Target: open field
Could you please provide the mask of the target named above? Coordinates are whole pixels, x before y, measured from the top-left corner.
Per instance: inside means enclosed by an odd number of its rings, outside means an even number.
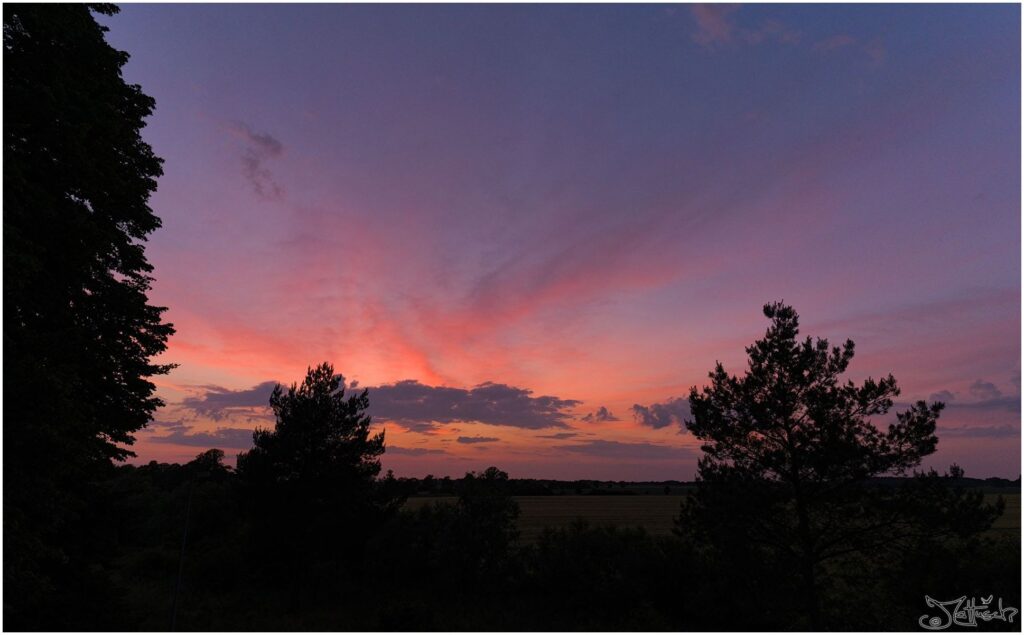
[[[545,526],[566,526],[577,518],[583,518],[595,525],[611,524],[630,527],[641,526],[653,535],[670,535],[673,525],[673,518],[678,514],[683,495],[641,495],[629,496],[562,495],[558,496],[523,496],[515,497],[521,508],[519,524],[522,539],[526,542],[534,542]],[[1017,492],[1003,495],[1006,505],[1003,516],[996,521],[992,531],[1019,532],[1021,527],[1021,495]],[[454,502],[454,497],[421,497],[409,499],[405,507],[412,509],[438,502]],[[987,494],[986,498],[994,502],[996,494]]]
[[[1019,493],[1002,494],[1005,504],[1005,509],[1003,514],[993,525],[993,531],[1013,531],[1019,534],[1021,527],[1021,495]],[[998,495],[994,494],[987,494],[985,499],[989,502],[995,502]]]

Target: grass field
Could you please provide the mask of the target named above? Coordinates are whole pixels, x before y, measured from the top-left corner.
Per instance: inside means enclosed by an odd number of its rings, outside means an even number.
[[[531,496],[515,497],[521,508],[519,524],[522,539],[526,542],[534,542],[545,526],[566,526],[577,518],[583,518],[595,525],[611,524],[630,527],[641,526],[653,535],[669,535],[673,526],[673,521],[685,496],[674,495],[599,496],[591,495],[563,495],[559,496]],[[1003,516],[996,521],[992,531],[1008,531],[1019,532],[1021,527],[1021,497],[1019,493],[1003,494],[1006,506]],[[413,509],[436,502],[455,502],[453,497],[422,497],[409,499],[406,506]],[[993,502],[997,496],[992,494],[985,497]]]
[[[1019,492],[1012,494],[1003,494],[1005,505],[1005,509],[1003,514],[993,525],[993,531],[1014,531],[1019,534],[1021,527],[1021,496]],[[995,502],[997,495],[993,494],[988,494],[985,499],[989,502]]]

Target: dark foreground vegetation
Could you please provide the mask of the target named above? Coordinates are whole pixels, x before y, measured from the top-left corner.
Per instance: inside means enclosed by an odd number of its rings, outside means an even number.
[[[277,423],[254,433],[253,446],[229,469],[220,450],[208,450],[186,465],[123,466],[134,437],[161,404],[150,379],[173,368],[153,362],[174,330],[147,298],[151,280],[142,241],[161,224],[147,204],[162,165],[139,135],[154,102],[119,74],[127,56],[108,47],[91,11],[116,12],[113,6],[4,4],[4,627],[9,630],[77,629],[336,630],[611,630],[915,629],[929,609],[924,598],[1001,597],[1005,606],[1020,607],[1020,535],[987,534],[1003,503],[988,504],[955,465],[945,474],[916,472],[938,443],[934,429],[943,404],[917,402],[881,430],[872,422],[888,414],[899,391],[892,376],[856,384],[839,380],[853,357],[853,342],[832,349],[825,340],[799,339],[797,312],[780,302],[764,307],[771,326],[748,350],[749,368],[737,377],[716,366],[705,388],[691,390],[689,432],[703,444],[698,477],[680,510],[674,536],[651,536],[642,529],[571,524],[521,542],[514,494],[551,485],[510,481],[497,467],[445,482],[456,502],[405,509],[403,503],[424,485],[380,475],[384,433],[371,433],[367,391],[348,396],[330,364],[311,369],[304,381],[268,395]],[[1019,629],[1019,619],[981,622],[978,627]]]
[[[724,552],[709,544],[678,536],[652,536],[637,528],[589,526],[583,523],[544,531],[533,544],[516,539],[516,505],[509,495],[518,487],[497,470],[449,481],[458,498],[414,511],[400,511],[381,521],[348,563],[332,562],[321,545],[263,533],[246,510],[246,487],[239,475],[221,466],[219,452],[209,451],[187,465],[152,464],[117,468],[101,486],[103,505],[96,508],[96,565],[91,578],[65,606],[77,610],[51,615],[50,625],[159,630],[170,628],[187,515],[188,531],[177,611],[178,629],[477,630],[587,630],[800,629],[810,627],[800,599],[802,580],[781,557],[756,548]],[[923,539],[896,557],[879,563],[868,554],[850,558],[835,568],[822,591],[822,620],[836,629],[917,630],[917,619],[927,611],[923,594],[942,599],[1000,594],[1007,605],[1019,607],[1019,533],[1001,535]],[[304,516],[287,519],[297,527],[308,528],[318,520]],[[339,535],[337,549],[357,548]],[[381,480],[381,493],[402,485]],[[989,627],[1016,628],[995,621]]]

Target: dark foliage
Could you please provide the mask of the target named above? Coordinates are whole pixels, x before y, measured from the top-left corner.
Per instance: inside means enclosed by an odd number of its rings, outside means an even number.
[[[989,527],[1002,511],[1002,504],[984,505],[981,493],[949,485],[964,474],[956,467],[952,475],[919,474],[892,488],[870,482],[873,476],[907,473],[936,449],[935,424],[944,404],[917,402],[881,432],[870,419],[888,413],[899,390],[892,375],[879,380],[867,379],[860,386],[840,379],[855,354],[852,340],[831,349],[827,340],[798,339],[798,316],[792,308],[776,302],[763,308],[771,323],[764,338],[747,348],[750,366],[743,377],[729,376],[719,362],[710,376],[711,386],[691,389],[690,404],[694,418],[685,425],[703,443],[697,487],[684,506],[679,522],[680,533],[710,544],[726,558],[740,557],[747,562],[764,560],[799,573],[804,622],[781,626],[821,628],[829,623],[829,615],[823,613],[823,598],[850,588],[837,583],[838,572],[855,566],[875,572],[927,543],[942,540],[970,540]]]
[[[111,5],[23,4],[4,6],[4,348],[6,372],[4,378],[4,497],[5,585],[4,606],[9,628],[42,615],[55,627],[78,612],[91,612],[90,591],[106,585],[84,562],[90,549],[85,528],[96,481],[114,460],[131,454],[126,448],[160,404],[149,377],[167,372],[171,366],[151,363],[174,330],[160,319],[164,309],[147,304],[151,267],[144,254],[144,239],[161,224],[146,203],[161,172],[161,163],[139,133],[154,101],[121,78],[121,68],[129,56],[108,46],[91,12],[110,14],[118,10]]]
[[[318,593],[327,592],[354,580],[364,565],[364,545],[374,530],[404,500],[390,478],[378,484],[379,458],[384,451],[384,433],[369,434],[370,418],[365,412],[370,401],[366,390],[346,398],[344,385],[329,363],[309,369],[302,384],[294,384],[286,390],[277,385],[269,399],[277,422],[273,430],[256,429],[253,449],[238,456],[238,474],[245,487],[248,509],[252,518],[253,558],[264,574],[280,586],[295,607],[300,607]]]
[[[471,472],[453,484],[460,496],[451,503],[439,503],[401,514],[374,541],[372,551],[379,555],[377,572],[387,588],[418,584],[426,588],[439,587],[456,598],[465,595],[467,599],[483,594],[500,594],[523,574],[516,559],[518,544],[517,522],[519,507],[509,494],[507,474],[492,466],[480,474]],[[382,618],[393,619],[382,613]]]
[[[772,630],[801,629],[807,611],[800,601],[803,577],[770,552],[720,550],[709,544],[675,536],[655,537],[642,530],[575,523],[567,527],[547,529],[532,545],[515,539],[515,501],[507,495],[507,481],[497,469],[449,481],[463,496],[412,511],[400,511],[376,527],[364,546],[367,564],[361,571],[338,569],[334,582],[310,568],[302,599],[294,599],[286,581],[263,575],[263,559],[291,558],[297,550],[279,551],[279,544],[256,540],[241,479],[207,452],[186,465],[123,466],[103,485],[104,501],[96,516],[95,534],[104,537],[110,557],[102,562],[112,581],[101,606],[116,619],[109,628],[159,630],[169,628],[175,593],[186,510],[190,510],[188,548],[185,554],[176,626],[183,630]],[[923,594],[950,599],[964,594],[1001,595],[1007,604],[1020,607],[1019,536],[992,534],[973,541],[923,541],[877,570],[849,560],[832,572],[832,589],[822,607],[830,622],[842,629],[913,630],[924,611]],[[1018,624],[991,623],[989,628],[1016,629]]]

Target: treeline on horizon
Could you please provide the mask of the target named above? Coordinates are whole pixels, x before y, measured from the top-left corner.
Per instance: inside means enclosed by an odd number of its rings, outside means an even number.
[[[698,485],[697,480],[645,480],[639,481],[588,479],[560,479],[528,478],[509,476],[506,489],[510,496],[553,496],[576,495],[610,496],[663,495],[683,495]],[[394,479],[397,488],[405,497],[457,497],[459,484],[464,477],[426,475],[422,477],[408,476],[395,476],[389,469],[384,478]],[[1012,493],[1021,489],[1021,477],[1014,480],[998,477],[977,478],[962,476],[951,482],[951,486],[978,489],[990,493]],[[907,477],[887,477],[878,476],[866,480],[869,484],[900,486]],[[147,463],[133,465],[127,464],[121,467],[128,470],[142,467],[167,469],[179,463],[169,463],[152,460]]]
[[[924,598],[1001,597],[1006,606],[1020,606],[1020,536],[988,532],[1005,507],[1001,497],[992,505],[955,464],[945,473],[918,469],[936,451],[942,403],[916,402],[882,430],[871,421],[889,412],[900,389],[892,375],[855,384],[844,379],[855,345],[801,337],[795,309],[779,301],[763,307],[770,326],[747,350],[748,368],[738,377],[717,364],[704,387],[690,389],[688,431],[702,444],[697,481],[687,486],[672,536],[653,536],[641,528],[574,524],[548,529],[529,544],[518,537],[516,496],[528,489],[558,491],[551,483],[514,480],[496,466],[444,482],[454,499],[409,510],[405,500],[422,491],[425,483],[381,474],[385,434],[371,432],[368,391],[348,394],[331,364],[311,367],[305,378],[270,395],[274,427],[254,431],[252,447],[229,469],[220,450],[210,449],[186,464],[125,465],[136,434],[162,405],[151,379],[172,371],[173,364],[155,362],[175,330],[148,298],[152,280],[143,242],[161,223],[148,204],[163,165],[140,135],[155,102],[120,76],[128,55],[109,47],[93,13],[114,14],[114,5],[4,4],[4,628],[19,630],[911,630],[929,610]],[[980,628],[1020,630],[1005,611]]]
[[[698,486],[699,481],[664,480],[660,481],[640,481],[579,479],[571,480],[509,477],[507,491],[512,496],[552,496],[575,495],[610,496],[663,495],[682,495]],[[448,476],[438,477],[429,474],[423,477],[394,477],[401,492],[408,497],[456,496],[461,479]],[[1008,493],[1020,490],[1021,478],[1011,480],[999,477],[977,478],[962,476],[950,482],[950,486],[977,489],[991,493]],[[907,477],[874,477],[865,481],[870,484],[900,486]],[[151,461],[150,466],[161,465],[157,462]]]

